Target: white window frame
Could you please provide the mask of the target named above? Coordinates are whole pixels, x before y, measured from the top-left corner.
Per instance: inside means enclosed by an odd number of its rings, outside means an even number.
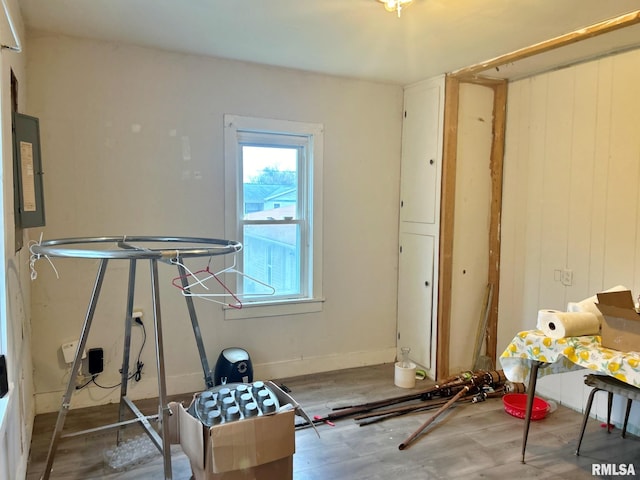
[[[243,177],[241,166],[241,143],[248,135],[254,139],[263,133],[267,138],[271,135],[284,135],[305,137],[308,151],[305,160],[304,174],[299,176],[299,191],[302,192],[305,214],[309,218],[302,219],[310,231],[306,236],[308,244],[306,250],[309,257],[301,266],[303,281],[307,281],[307,295],[303,298],[282,298],[252,302],[243,302],[243,309],[225,308],[225,319],[247,318],[307,313],[321,311],[323,299],[322,288],[322,212],[323,200],[322,196],[323,154],[323,125],[319,124],[224,114],[225,199],[225,239],[241,240],[243,223],[241,210]],[[306,255],[301,252],[301,259]]]

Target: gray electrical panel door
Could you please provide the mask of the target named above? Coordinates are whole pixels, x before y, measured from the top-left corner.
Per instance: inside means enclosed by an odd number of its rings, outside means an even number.
[[[15,196],[15,212],[17,226],[24,228],[45,226],[45,218],[43,184],[43,177],[40,146],[39,122],[38,118],[14,112],[13,117],[14,182]]]

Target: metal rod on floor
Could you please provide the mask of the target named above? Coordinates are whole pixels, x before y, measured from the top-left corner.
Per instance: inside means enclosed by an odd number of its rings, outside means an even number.
[[[381,408],[404,402],[415,400],[426,400],[431,398],[435,395],[440,396],[448,396],[456,392],[461,388],[466,385],[478,386],[483,385],[489,385],[495,388],[503,384],[506,379],[502,370],[495,371],[479,371],[475,372],[469,371],[463,372],[425,390],[410,394],[362,404],[335,408],[333,412],[321,417],[321,421],[330,420],[336,420],[372,411]]]
[[[399,413],[409,412],[430,407],[437,407],[446,403],[447,399],[439,398],[437,399],[429,400],[400,407],[396,407],[377,410],[356,415],[353,417],[356,421],[374,417],[382,416]]]
[[[411,405],[363,413],[354,417],[354,420],[359,421],[359,426],[363,426],[385,420],[393,417],[415,412],[421,412],[426,410],[433,409],[445,404],[447,400],[441,399],[434,399]],[[504,396],[504,388],[501,388],[490,392],[481,392],[471,397],[462,398],[458,400],[457,404],[468,403],[476,403],[484,400],[488,398],[494,398]],[[363,422],[360,420],[364,420],[372,418],[374,419]]]

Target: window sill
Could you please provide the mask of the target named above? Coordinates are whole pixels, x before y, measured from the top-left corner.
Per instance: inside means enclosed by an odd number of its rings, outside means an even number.
[[[322,311],[324,298],[319,299],[299,300],[281,301],[270,303],[243,304],[242,308],[238,309],[228,307],[224,308],[224,314],[225,320],[230,320],[255,318],[313,313]]]

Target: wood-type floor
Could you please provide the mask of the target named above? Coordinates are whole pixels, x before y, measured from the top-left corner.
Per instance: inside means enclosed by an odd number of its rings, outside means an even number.
[[[294,480],[487,479],[529,479],[572,480],[615,477],[592,475],[592,464],[632,465],[640,478],[640,439],[631,435],[622,440],[618,429],[608,435],[597,420],[589,420],[579,457],[574,454],[582,415],[562,406],[542,420],[532,422],[525,464],[520,463],[523,421],[505,413],[500,399],[490,399],[481,403],[466,403],[447,410],[405,450],[401,451],[397,447],[425,421],[433,415],[433,411],[400,416],[367,426],[360,426],[351,418],[339,420],[333,426],[319,425],[320,439],[311,428],[296,430],[296,452],[294,456]],[[335,407],[389,398],[411,392],[393,385],[393,365],[387,364],[277,380],[277,384],[284,384],[309,415],[325,415]],[[158,454],[146,462],[128,470],[115,472],[104,464],[104,451],[114,447],[115,435],[112,431],[64,439],[59,445],[50,478],[69,480],[108,479],[164,479],[162,456]],[[27,474],[27,480],[41,479],[57,412],[36,416]],[[115,421],[118,406],[107,405],[69,411],[64,429],[65,433]],[[178,444],[172,447],[173,480],[188,480],[191,476],[189,462]],[[135,402],[145,412],[154,413],[158,407],[153,401]],[[173,398],[188,405],[191,393]],[[131,427],[130,436],[140,435],[140,427]],[[416,389],[427,388],[428,381],[418,382]]]

